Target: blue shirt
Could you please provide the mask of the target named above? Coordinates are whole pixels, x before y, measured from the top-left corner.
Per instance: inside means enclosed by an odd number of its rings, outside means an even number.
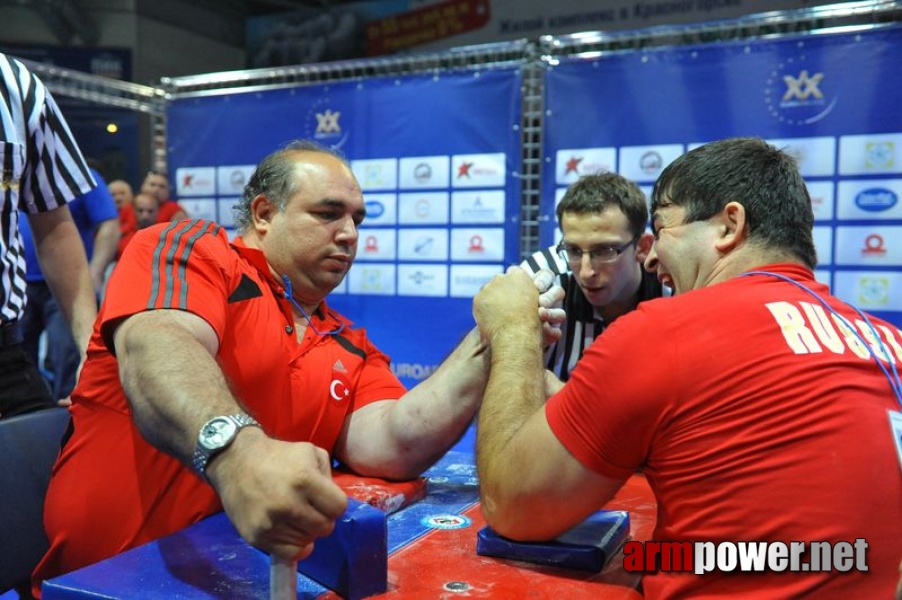
[[[68,203],[69,209],[83,242],[88,260],[92,258],[94,238],[98,226],[104,221],[112,219],[118,219],[118,210],[112,196],[107,187],[106,183],[96,170],[90,169],[91,173],[98,185],[88,193],[78,196]],[[32,235],[26,214],[21,212],[19,222],[20,232],[23,240],[27,270],[26,275],[26,282],[39,282],[44,280],[37,257]]]

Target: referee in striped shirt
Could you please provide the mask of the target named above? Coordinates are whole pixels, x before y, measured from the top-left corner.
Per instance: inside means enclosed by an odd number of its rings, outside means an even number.
[[[634,309],[640,302],[662,296],[662,287],[655,275],[645,271],[642,265],[653,243],[653,236],[646,232],[648,212],[645,196],[636,184],[615,173],[606,172],[582,177],[567,190],[555,212],[563,236],[559,245],[536,252],[519,265],[532,275],[541,269],[550,269],[558,277],[557,282],[565,291],[564,309],[568,318],[562,327],[562,338],[545,350],[546,367],[562,381],[568,381],[570,373],[585,350],[604,329],[620,316]]]
[[[20,322],[26,302],[25,261],[18,227],[19,209],[27,213],[40,263],[48,283],[71,327],[83,359],[97,310],[94,288],[89,274],[83,244],[66,205],[71,199],[92,190],[94,183],[84,159],[52,97],[41,81],[20,62],[0,53],[0,210],[0,419],[51,406],[55,403],[39,372],[24,352]]]

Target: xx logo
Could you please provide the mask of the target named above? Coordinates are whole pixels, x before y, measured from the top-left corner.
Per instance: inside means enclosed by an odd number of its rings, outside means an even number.
[[[812,76],[809,75],[807,70],[802,70],[797,78],[787,75],[782,78],[787,85],[787,89],[781,100],[786,101],[792,98],[796,98],[800,100],[805,100],[812,96],[818,99],[822,99],[823,95],[818,87],[825,74],[821,73],[816,73]]]

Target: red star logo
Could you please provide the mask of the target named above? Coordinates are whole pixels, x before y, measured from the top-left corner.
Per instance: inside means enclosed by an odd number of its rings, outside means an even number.
[[[469,171],[473,164],[472,162],[469,163],[465,162],[459,166],[458,174],[458,178],[465,177],[470,178],[470,174]]]
[[[578,165],[582,162],[583,158],[572,157],[567,161],[566,166],[565,175],[566,175],[572,172],[574,173],[578,173]]]

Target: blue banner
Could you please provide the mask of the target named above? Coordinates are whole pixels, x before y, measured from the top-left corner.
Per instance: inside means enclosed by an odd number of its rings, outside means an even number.
[[[356,262],[345,281],[328,299],[329,304],[368,330],[375,343],[392,358],[392,367],[405,385],[411,386],[428,376],[474,324],[471,312],[472,297],[485,281],[519,258],[520,91],[522,74],[514,68],[371,79],[257,92],[174,100],[167,111],[170,173],[176,183],[176,196],[192,217],[211,218],[231,228],[231,211],[257,161],[293,139],[307,138],[341,150],[349,160],[364,193],[368,216],[361,228]]]
[[[546,81],[546,128],[543,147],[548,168],[543,178],[542,243],[551,246],[557,234],[554,208],[568,185],[584,174],[602,170],[616,171],[640,184],[647,194],[662,169],[682,153],[702,143],[732,136],[759,136],[795,155],[811,193],[815,217],[814,235],[820,265],[815,275],[844,300],[902,326],[902,84],[896,74],[902,61],[902,28],[893,27],[857,33],[818,35],[682,47],[672,47],[563,60],[548,70]]]

